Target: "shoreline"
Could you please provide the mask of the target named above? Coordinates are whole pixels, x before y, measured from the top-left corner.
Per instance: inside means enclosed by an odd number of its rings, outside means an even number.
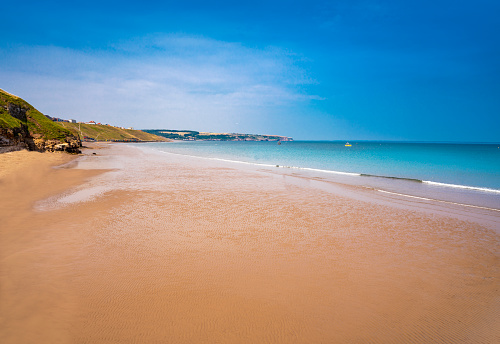
[[[423,200],[411,201],[354,186],[343,185],[308,175],[231,164],[155,153],[131,145],[99,144],[87,148],[82,156],[55,169],[42,167],[36,179],[32,170],[19,171],[9,190],[30,188],[29,194],[21,194],[2,216],[8,218],[8,228],[0,231],[0,299],[8,301],[0,304],[0,339],[2,343],[71,342],[264,342],[476,342],[493,343],[500,335],[498,290],[499,224],[483,222],[490,215],[481,210],[464,210],[453,205],[436,205]],[[0,177],[0,189],[6,185]],[[2,198],[5,205],[13,200]]]
[[[301,165],[300,158],[293,158],[288,150],[286,145],[278,150],[274,146],[264,145],[264,148],[251,145],[250,151],[256,150],[255,156],[245,153],[241,145],[227,145],[226,149],[218,148],[217,144],[209,146],[185,144],[179,148],[172,146],[152,144],[148,146],[165,153],[178,154],[202,158],[208,160],[233,162],[243,165],[253,165],[258,167],[278,169],[312,176],[327,179],[349,185],[357,185],[410,196],[419,197],[454,203],[464,204],[471,206],[488,208],[500,210],[500,186],[491,179],[494,171],[490,169],[484,172],[489,181],[481,183],[477,176],[475,180],[469,175],[469,184],[459,178],[447,178],[443,175],[431,176],[429,170],[421,170],[417,173],[401,170],[396,163],[394,167],[398,172],[391,173],[387,169],[389,164],[383,163],[381,168],[371,168],[369,166],[353,168],[342,167],[346,162],[347,152],[343,150],[343,146],[335,153],[340,155],[340,165],[330,164],[330,169],[324,163],[314,159],[310,161],[309,165],[304,161]],[[460,176],[469,169],[463,166],[455,172]],[[304,154],[307,146],[297,149],[297,154]],[[359,147],[360,150],[352,153],[360,154],[367,147]],[[392,148],[380,148],[389,154]],[[436,159],[438,153],[433,149],[433,159]],[[328,150],[324,147],[324,154],[329,154]],[[313,165],[320,166],[322,163],[323,167],[310,167]],[[377,151],[379,147],[370,147]],[[241,153],[241,158],[234,154]],[[356,158],[351,162],[356,165]],[[493,158],[489,152],[489,159]],[[214,149],[213,154],[209,149]],[[438,173],[444,173],[444,169]],[[455,163],[450,161],[451,166]],[[410,160],[403,163],[407,164]]]
[[[147,147],[141,147],[141,150],[158,155],[172,155],[180,158],[218,162],[229,168],[239,168],[263,172],[308,180],[309,185],[327,192],[335,193],[359,200],[410,210],[417,210],[429,213],[446,215],[476,222],[489,228],[500,234],[500,209],[487,205],[461,203],[460,198],[456,201],[428,197],[418,194],[408,194],[400,192],[396,186],[388,189],[377,185],[367,186],[359,183],[359,177],[364,175],[360,174],[327,171],[309,168],[290,168],[286,166],[277,166],[270,164],[248,162],[209,157],[203,157],[157,150]],[[467,194],[458,194],[458,197],[467,198]],[[471,201],[465,198],[462,202]],[[305,186],[300,181],[298,185]],[[448,192],[455,192],[448,189]]]

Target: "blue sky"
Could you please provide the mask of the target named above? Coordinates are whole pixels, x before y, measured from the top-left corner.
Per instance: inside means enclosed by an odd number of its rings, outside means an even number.
[[[80,2],[30,2],[2,4],[0,47],[0,88],[20,96],[48,115],[143,128],[191,129],[202,131],[255,133],[288,135],[297,139],[447,141],[500,142],[500,38],[500,1],[368,1],[165,1],[160,4],[150,1],[90,1]]]

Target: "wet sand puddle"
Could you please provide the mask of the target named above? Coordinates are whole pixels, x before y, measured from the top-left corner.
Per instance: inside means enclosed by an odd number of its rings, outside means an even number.
[[[38,203],[38,220],[57,214],[60,221],[49,226],[50,238],[57,243],[46,246],[40,253],[52,255],[51,261],[38,267],[39,273],[51,269],[51,275],[59,275],[60,289],[67,298],[56,302],[66,316],[59,318],[68,342],[89,343],[191,343],[195,342],[348,343],[495,343],[500,339],[498,286],[499,270],[499,235],[471,222],[364,202],[287,182],[285,178],[264,172],[229,168],[225,165],[144,154],[128,148],[114,147],[109,153],[122,162],[120,169],[93,179],[86,187],[100,189],[99,194],[85,202],[76,202],[69,194]],[[56,298],[57,293],[45,297]]]

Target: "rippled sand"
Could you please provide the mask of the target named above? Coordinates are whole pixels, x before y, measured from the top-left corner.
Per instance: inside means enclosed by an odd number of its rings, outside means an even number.
[[[1,177],[0,189],[2,218],[0,244],[0,343],[327,343],[496,343],[500,342],[499,235],[494,229],[455,216],[456,209],[434,213],[409,207],[393,207],[371,199],[369,193],[361,197],[348,197],[363,191],[344,189],[338,193],[312,187],[307,178],[165,154],[157,155],[120,145],[112,145],[110,149],[88,150],[75,169],[44,170],[39,179],[18,173]],[[9,207],[11,197],[20,191],[25,193],[18,200],[20,207]]]

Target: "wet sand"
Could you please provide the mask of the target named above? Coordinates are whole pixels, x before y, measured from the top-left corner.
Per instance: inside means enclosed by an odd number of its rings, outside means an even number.
[[[421,343],[496,343],[500,342],[499,241],[498,214],[489,213],[489,226],[477,220],[483,213],[442,206],[435,212],[419,203],[394,199],[388,202],[360,189],[338,186],[334,189],[312,187],[313,181],[304,176],[283,175],[271,170],[246,168],[225,163],[165,154],[155,154],[124,145],[104,145],[85,151],[86,155],[60,169],[52,169],[48,166],[68,162],[67,158],[44,160],[20,157],[24,167],[0,172],[0,342],[5,343]],[[0,171],[5,164],[5,157],[0,156]]]

